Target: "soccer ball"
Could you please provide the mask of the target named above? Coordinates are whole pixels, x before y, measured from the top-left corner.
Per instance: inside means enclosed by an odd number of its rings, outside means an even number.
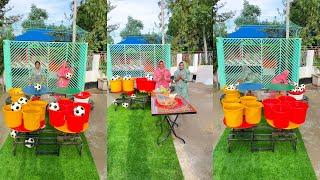
[[[132,99],[135,99],[136,97],[135,93],[134,95],[133,93],[131,96]]]
[[[10,135],[12,138],[16,138],[16,137],[18,134],[18,132],[14,130],[13,129],[10,133]]]
[[[302,85],[301,83],[300,88],[305,89],[306,87],[303,83]]]
[[[41,84],[39,84],[37,83],[34,87],[36,91],[40,91],[41,89]]]
[[[17,111],[21,110],[21,106],[22,108],[21,104],[17,103],[19,102],[15,102],[11,104],[11,110],[13,111]]]
[[[127,76],[125,76],[124,75],[123,80],[129,80]]]
[[[117,100],[113,100],[113,104],[115,105],[119,105],[118,104]]]
[[[298,92],[303,92],[304,89],[300,87],[298,87]]]
[[[153,76],[150,75],[147,79],[147,80],[152,81],[153,80]]]
[[[294,86],[297,87],[300,85],[296,82],[294,82]]]
[[[66,73],[66,78],[70,80],[72,78],[72,74],[70,73]]]
[[[127,77],[129,81],[132,77],[130,76],[132,75],[129,75]]]
[[[129,107],[129,103],[122,103],[122,105],[124,108],[128,108]]]
[[[120,78],[119,74],[118,76],[117,74],[115,78],[117,79],[115,80],[117,80],[121,79]]]
[[[74,115],[77,116],[84,116],[85,114],[85,110],[83,106],[76,106],[78,107],[74,108]]]
[[[232,90],[235,90],[236,89],[235,85],[231,84],[233,85],[231,85],[228,87]]]
[[[58,111],[60,108],[58,103],[56,102],[51,102],[49,105],[49,109],[53,111]]]
[[[22,105],[27,104],[28,100],[26,97],[20,97],[18,101],[18,103]]]
[[[112,76],[111,81],[114,81],[118,79],[114,76]]]
[[[150,74],[146,74],[145,77],[145,78],[149,79],[149,78],[151,75]]]
[[[35,140],[32,138],[27,138],[25,141],[25,146],[29,148],[32,148],[34,146]]]
[[[227,89],[225,90],[232,90],[229,86],[225,88]]]

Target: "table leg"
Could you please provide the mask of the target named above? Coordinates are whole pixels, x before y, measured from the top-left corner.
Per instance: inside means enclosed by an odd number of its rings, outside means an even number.
[[[170,127],[171,131],[174,135],[175,137],[179,139],[185,144],[185,140],[177,135],[175,132],[174,127],[174,125],[177,125],[176,120],[177,122],[178,116],[177,114],[174,121],[171,120],[169,116],[165,116],[166,119]],[[173,123],[170,123],[171,122]]]
[[[160,138],[163,133],[163,123],[164,125],[166,121],[167,123],[166,118],[163,118],[165,119],[161,119],[159,122],[158,120],[157,127],[159,124],[161,131],[157,139],[157,144],[159,145],[167,139],[168,139],[169,135],[170,137],[171,131],[171,127],[166,136],[166,137],[160,140]],[[169,126],[171,126],[170,124],[169,122]]]

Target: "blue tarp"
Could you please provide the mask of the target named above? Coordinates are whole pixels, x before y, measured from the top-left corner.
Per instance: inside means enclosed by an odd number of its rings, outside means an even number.
[[[120,42],[116,44],[149,44],[145,38],[141,36],[131,36],[127,37]]]
[[[29,29],[24,33],[21,35],[20,35],[15,38],[16,41],[38,41],[53,42],[55,39],[53,35],[52,34],[53,31],[52,30],[40,29]]]
[[[267,30],[270,29],[270,26],[256,25],[250,25],[246,26],[240,26],[238,30],[234,32],[227,35],[228,38],[269,38],[276,35],[269,34],[268,35]],[[281,33],[280,34],[276,36],[282,35],[282,30],[281,28],[277,31]]]

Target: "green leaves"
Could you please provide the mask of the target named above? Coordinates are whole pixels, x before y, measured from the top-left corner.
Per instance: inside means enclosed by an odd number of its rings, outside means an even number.
[[[142,21],[134,19],[133,17],[129,16],[128,17],[128,21],[125,28],[120,32],[120,36],[123,38],[127,37],[128,36],[137,36],[141,35],[141,31],[143,28],[144,27]]]

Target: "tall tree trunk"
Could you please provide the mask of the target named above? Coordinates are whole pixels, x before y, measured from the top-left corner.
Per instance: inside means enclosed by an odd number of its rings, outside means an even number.
[[[207,44],[206,40],[207,42],[206,37],[206,31],[205,26],[204,24],[202,29],[203,31],[203,39],[204,47],[205,59],[205,63],[208,64],[208,55]]]

